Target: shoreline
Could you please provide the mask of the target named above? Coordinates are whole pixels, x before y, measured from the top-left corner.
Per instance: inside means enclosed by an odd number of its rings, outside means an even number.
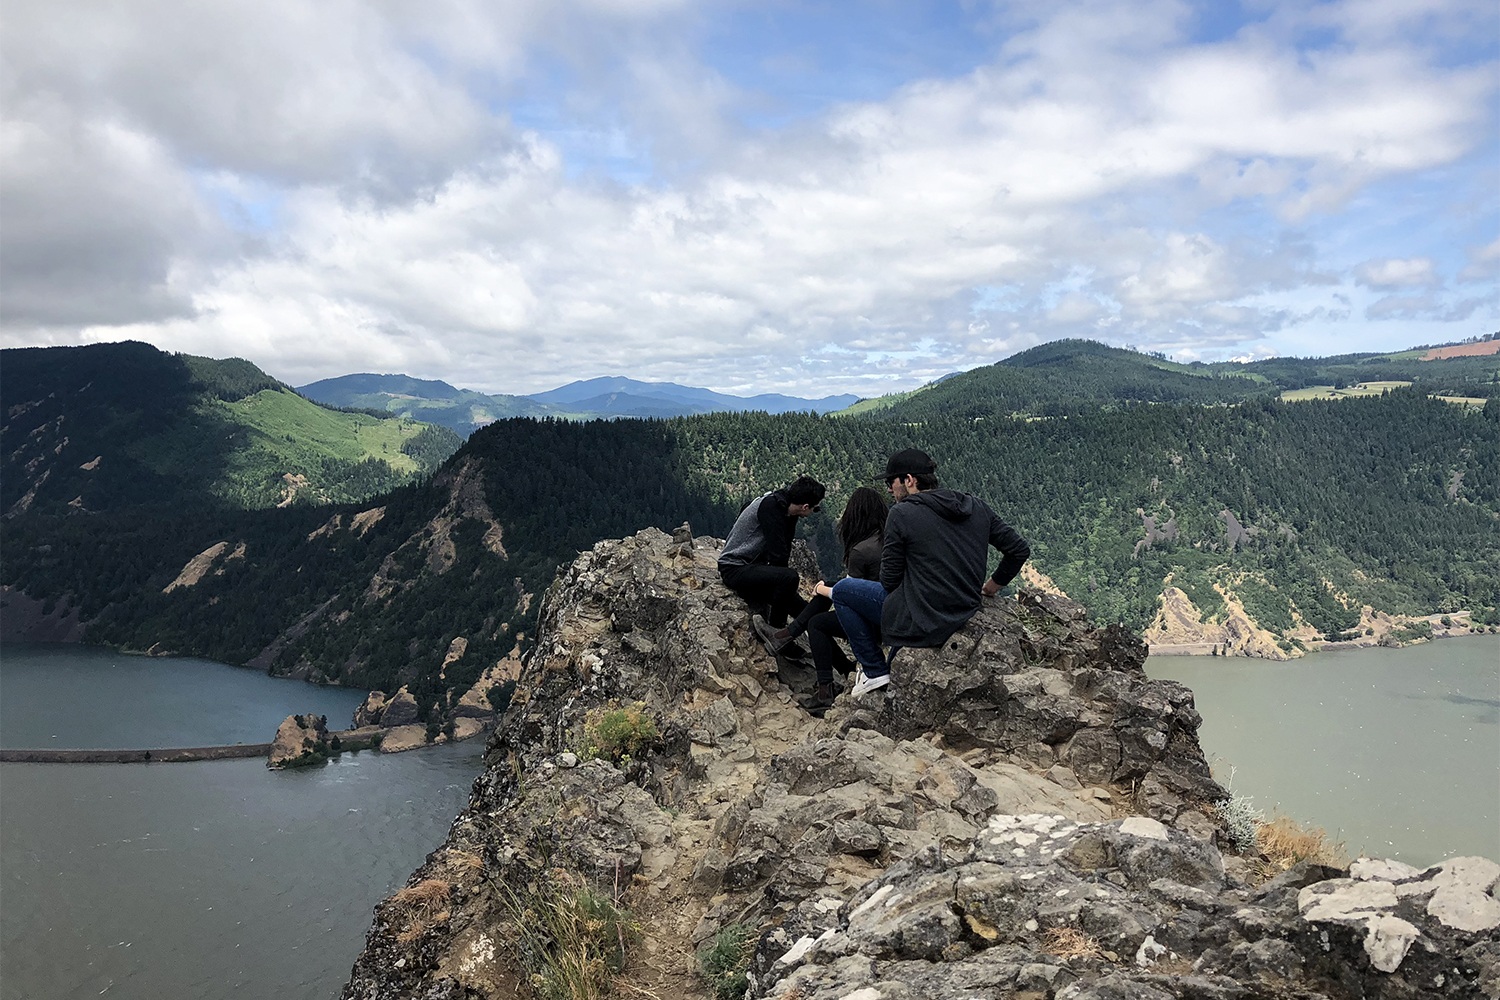
[[[1430,635],[1411,638],[1397,642],[1385,642],[1382,637],[1364,636],[1350,640],[1305,640],[1303,654],[1286,657],[1293,659],[1319,652],[1380,647],[1393,649],[1404,648],[1441,640],[1470,638],[1496,634],[1484,626],[1458,628],[1450,627],[1434,629]],[[1147,643],[1148,656],[1213,656],[1227,658],[1262,659],[1280,662],[1274,658],[1262,656],[1240,650],[1223,651],[1226,644],[1223,640],[1185,643]],[[1441,618],[1441,613],[1413,620],[1426,621]],[[1452,612],[1449,617],[1467,616],[1470,612]]]

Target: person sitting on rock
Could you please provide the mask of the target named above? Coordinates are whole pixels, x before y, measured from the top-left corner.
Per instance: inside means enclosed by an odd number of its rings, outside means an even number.
[[[1031,553],[1027,542],[978,498],[956,490],[939,487],[934,460],[921,450],[905,449],[890,456],[883,478],[895,502],[885,525],[879,581],[845,578],[832,587],[833,606],[860,667],[852,693],[857,696],[889,685],[890,662],[901,646],[939,647],[980,609],[983,596],[992,596],[1017,575]],[[992,575],[986,581],[987,547],[994,546],[1003,557]],[[881,651],[882,640],[892,648],[888,657]]]
[[[820,580],[815,588],[815,595],[800,614],[787,627],[775,630],[757,621],[757,628],[771,653],[778,656],[805,632],[812,650],[817,687],[811,699],[804,703],[809,711],[816,713],[831,707],[835,698],[834,673],[849,674],[854,667],[835,640],[846,637],[832,603],[832,586]],[[853,491],[835,528],[843,548],[843,561],[848,577],[878,581],[881,559],[882,535],[889,508],[879,491],[863,485]]]
[[[784,626],[790,617],[799,614],[807,604],[799,592],[800,575],[788,565],[798,519],[818,511],[826,492],[824,485],[807,476],[801,476],[790,484],[757,498],[742,511],[732,528],[718,559],[721,581],[755,608],[765,608],[766,620],[776,627]]]

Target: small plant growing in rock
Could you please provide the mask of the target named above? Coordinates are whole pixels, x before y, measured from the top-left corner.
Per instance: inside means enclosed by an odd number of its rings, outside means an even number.
[[[459,882],[468,881],[484,873],[485,863],[480,855],[472,851],[449,849],[444,858],[444,863],[451,872],[455,873]]]
[[[638,702],[626,707],[590,710],[585,719],[583,744],[578,755],[585,759],[606,759],[617,763],[639,754],[656,739],[658,732],[655,722],[647,712],[645,703]]]
[[[1228,798],[1220,801],[1215,805],[1215,809],[1236,849],[1242,852],[1256,849],[1256,827],[1263,817],[1261,813],[1253,807],[1251,798],[1234,792],[1232,786],[1236,770],[1231,766],[1229,780],[1224,787],[1230,793]]]
[[[1237,850],[1246,851],[1254,849],[1256,845],[1256,826],[1263,815],[1253,807],[1251,798],[1237,793],[1231,793],[1230,797],[1219,802],[1216,807],[1219,818],[1223,821],[1226,831]]]
[[[561,869],[551,869],[520,890],[505,888],[506,904],[516,928],[515,947],[519,958],[529,972],[532,989],[541,1000],[597,1000],[613,993],[616,976],[624,969],[627,945],[639,935],[639,926],[617,895],[594,890],[575,874]]]
[[[748,987],[748,969],[755,941],[754,928],[747,924],[733,923],[721,928],[696,955],[700,973],[708,983],[715,1000],[742,1000]]]

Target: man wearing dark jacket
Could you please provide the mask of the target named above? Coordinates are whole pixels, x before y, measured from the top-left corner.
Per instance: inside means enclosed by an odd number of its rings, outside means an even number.
[[[739,515],[719,556],[718,567],[722,581],[751,605],[768,607],[766,619],[774,627],[786,626],[788,618],[800,613],[807,602],[799,594],[799,574],[788,566],[797,520],[817,511],[826,492],[824,485],[806,476],[801,476],[791,484],[754,500]]]
[[[938,486],[935,462],[920,450],[906,449],[890,457],[884,478],[896,503],[886,522],[879,582],[843,579],[833,587],[834,607],[861,668],[852,693],[857,695],[889,684],[889,660],[881,651],[882,641],[895,651],[904,646],[931,647],[940,646],[978,612],[984,596],[992,596],[1017,575],[1031,553],[1027,542],[981,500],[969,494]],[[985,579],[988,547],[994,546],[1003,556],[993,575]]]

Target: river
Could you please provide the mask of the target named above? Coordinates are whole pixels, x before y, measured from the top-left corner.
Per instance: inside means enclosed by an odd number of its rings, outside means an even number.
[[[7,1000],[191,997],[200,1000],[271,996],[325,1000],[338,994],[362,945],[375,903],[398,888],[447,833],[481,767],[483,739],[396,755],[349,753],[317,768],[272,773],[260,759],[161,764],[0,764],[0,998]],[[0,745],[7,747],[149,747],[268,741],[284,716],[296,712],[327,714],[331,725],[345,726],[364,692],[310,686],[200,660],[131,658],[100,649],[7,644],[0,656]]]
[[[1269,818],[1278,811],[1344,842],[1352,858],[1361,852],[1423,866],[1450,856],[1477,854],[1500,860],[1500,636],[1475,636],[1439,640],[1398,649],[1370,648],[1325,651],[1283,663],[1243,658],[1166,656],[1147,659],[1148,674],[1181,681],[1193,689],[1203,721],[1199,738],[1219,781],[1246,796]]]
[[[245,997],[328,1000],[339,991],[362,944],[374,904],[395,890],[445,836],[481,766],[482,739],[398,755],[346,754],[319,768],[273,773],[258,759],[166,764],[0,764],[0,1000],[70,1000],[87,997],[216,1000]],[[1220,777],[1260,806],[1324,826],[1352,848],[1423,864],[1457,853],[1500,857],[1500,638],[1475,636],[1396,650],[1371,649],[1321,653],[1288,663],[1203,657],[1154,657],[1146,669],[1193,686],[1205,721],[1200,735]],[[207,662],[124,657],[104,650],[10,644],[0,651],[0,747],[136,747],[266,741],[287,713],[315,711],[342,725],[363,693],[309,686]]]

